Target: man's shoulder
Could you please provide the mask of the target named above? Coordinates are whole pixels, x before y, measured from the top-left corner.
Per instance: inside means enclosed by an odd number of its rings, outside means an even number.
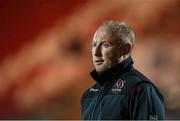
[[[160,90],[151,82],[141,82],[143,83],[138,83],[135,85],[134,85],[133,89],[134,91],[138,91],[139,93],[139,91],[152,90]]]
[[[124,88],[125,88],[124,90],[125,94],[128,94],[137,89],[152,89],[157,90],[158,93],[159,91],[159,90],[152,81],[142,74],[142,73],[135,69],[131,69],[133,70],[128,71],[121,75],[117,78],[117,81],[122,80],[124,81],[122,82],[125,82]]]
[[[158,86],[156,86],[152,83],[141,83],[136,85],[135,85],[132,92],[130,93],[132,94],[139,95],[143,95],[143,97],[150,96],[151,98],[158,97],[163,101],[164,101],[163,95],[159,88],[156,87]]]
[[[158,87],[155,85],[153,81],[148,78],[143,74],[137,70],[135,69],[133,71],[132,70],[128,76],[128,77],[131,81],[129,82],[134,83],[134,86],[139,88],[140,89],[149,89],[154,90],[152,89],[159,91]]]
[[[146,76],[136,69],[133,68],[129,70],[120,75],[119,77],[124,78],[128,80],[133,80],[131,79],[136,80],[142,81],[140,80],[149,81],[151,80],[146,77]]]

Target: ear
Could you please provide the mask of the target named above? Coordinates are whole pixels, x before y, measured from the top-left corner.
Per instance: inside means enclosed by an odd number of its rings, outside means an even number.
[[[131,45],[128,43],[124,44],[120,47],[120,49],[121,56],[124,56],[128,54],[129,52],[130,54],[131,49]]]

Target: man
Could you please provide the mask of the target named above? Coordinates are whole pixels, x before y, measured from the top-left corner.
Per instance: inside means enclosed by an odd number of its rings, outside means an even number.
[[[140,119],[145,120],[162,120],[165,118],[164,109],[164,105],[163,96],[155,85],[148,79],[142,74],[133,67],[133,61],[131,57],[132,50],[135,44],[135,38],[133,30],[126,24],[122,22],[114,21],[107,21],[97,30],[92,41],[92,52],[93,62],[96,69],[90,73],[92,77],[97,83],[94,85],[84,93],[81,100],[82,112],[82,120],[106,120],[108,119],[113,120],[117,119],[122,120],[124,119],[129,120],[136,120]]]

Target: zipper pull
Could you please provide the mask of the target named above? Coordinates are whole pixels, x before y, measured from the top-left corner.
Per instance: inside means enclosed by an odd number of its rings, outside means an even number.
[[[104,86],[103,85],[100,89],[100,93],[101,92],[104,90]]]

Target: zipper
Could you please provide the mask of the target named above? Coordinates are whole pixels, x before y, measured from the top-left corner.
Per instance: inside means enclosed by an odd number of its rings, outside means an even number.
[[[90,116],[90,120],[93,120],[93,117],[95,112],[96,106],[100,103],[101,99],[102,98],[103,98],[105,93],[108,91],[109,91],[109,90],[114,84],[114,83],[115,79],[111,79],[114,80],[114,81],[111,81],[105,84],[101,87],[99,92],[97,96],[95,104],[94,104],[92,112]],[[102,111],[101,108],[102,110],[102,105],[100,105],[100,111],[98,115],[98,121],[99,119]],[[106,91],[105,89],[106,86]]]
[[[102,105],[103,107],[104,103],[103,101],[100,105],[100,109],[98,117],[98,120],[100,120],[102,109]]]
[[[97,96],[97,98],[95,104],[94,103],[93,110],[92,110],[92,113],[91,113],[90,120],[92,120],[93,116],[94,116],[95,111],[97,104],[99,103],[100,100],[100,97],[102,97],[101,93],[102,94],[103,91],[104,90],[104,86],[101,87],[99,92]],[[99,115],[98,115],[98,118],[99,118]],[[101,106],[100,106],[101,109]],[[100,111],[101,111],[101,110]],[[101,113],[101,112],[100,112]]]

